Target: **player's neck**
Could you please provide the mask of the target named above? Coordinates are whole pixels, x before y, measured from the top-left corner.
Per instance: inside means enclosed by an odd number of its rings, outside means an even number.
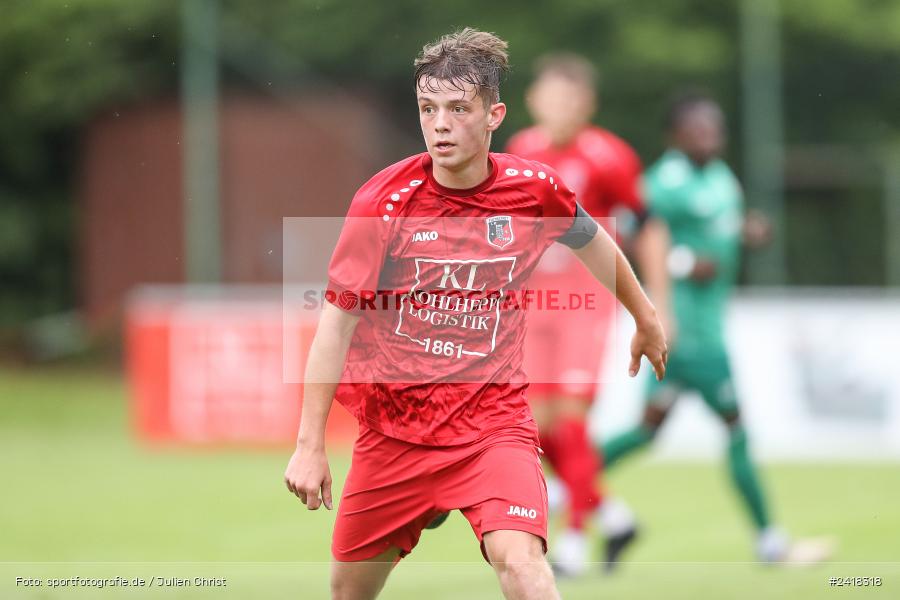
[[[703,169],[718,158],[717,156],[709,156],[692,154],[683,148],[676,146],[673,149],[688,159],[695,169]]]
[[[437,164],[432,163],[432,177],[440,186],[450,189],[466,190],[477,187],[491,176],[492,164],[488,157],[488,150],[480,152],[466,165],[457,170],[452,170],[442,167]]]

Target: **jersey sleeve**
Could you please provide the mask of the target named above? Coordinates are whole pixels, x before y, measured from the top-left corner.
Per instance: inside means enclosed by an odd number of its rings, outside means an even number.
[[[361,298],[375,297],[381,272],[387,253],[390,219],[385,219],[380,210],[376,199],[364,189],[356,194],[350,207],[328,267],[328,282],[326,299],[337,307],[354,314],[360,314]]]
[[[546,236],[552,241],[557,241],[573,248],[580,248],[587,244],[596,235],[598,227],[597,223],[577,202],[575,195],[559,177],[558,173],[551,168],[544,166],[547,178],[538,183],[544,188],[545,198],[544,211]]]

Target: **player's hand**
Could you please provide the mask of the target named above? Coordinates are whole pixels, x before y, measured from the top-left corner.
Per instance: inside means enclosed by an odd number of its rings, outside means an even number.
[[[667,347],[673,345],[676,339],[678,331],[677,323],[671,310],[661,310],[658,315],[661,325],[662,325]]]
[[[657,379],[661,381],[665,374],[668,351],[664,330],[660,321],[655,315],[650,318],[636,322],[637,328],[631,342],[631,362],[629,368],[630,377],[634,377],[639,373],[641,357],[646,356],[653,366]]]
[[[333,508],[331,487],[332,479],[328,462],[324,449],[310,449],[299,443],[288,464],[284,477],[287,488],[299,498],[306,505],[309,510],[317,510],[322,503],[329,511]]]

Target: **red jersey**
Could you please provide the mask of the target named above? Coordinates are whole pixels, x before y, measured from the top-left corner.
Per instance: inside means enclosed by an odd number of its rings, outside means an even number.
[[[581,130],[569,144],[563,147],[555,147],[538,127],[527,128],[514,135],[508,143],[507,152],[545,163],[555,168],[573,191],[584,209],[595,218],[607,218],[617,206],[622,206],[639,215],[644,212],[639,183],[642,166],[639,158],[633,149],[623,140],[609,131],[591,126]]]
[[[395,163],[372,178],[355,195],[329,267],[329,300],[341,308],[360,315],[336,398],[367,427],[401,440],[426,445],[456,445],[470,442],[495,429],[532,421],[525,395],[527,379],[521,365],[526,311],[506,302],[514,291],[520,291],[546,248],[572,228],[576,211],[575,197],[554,170],[540,163],[505,154],[490,153],[491,175],[476,188],[465,190],[446,189],[431,177],[431,157],[426,152]],[[371,304],[361,300],[374,290],[382,291]]]

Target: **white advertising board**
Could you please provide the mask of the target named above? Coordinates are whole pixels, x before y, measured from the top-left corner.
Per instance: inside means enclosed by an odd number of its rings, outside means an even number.
[[[727,324],[727,340],[737,392],[755,456],[765,459],[808,460],[877,460],[900,461],[900,296],[881,294],[840,294],[826,289],[781,294],[736,296],[730,307]],[[637,381],[625,376],[628,359],[627,345],[634,327],[623,313],[614,343],[615,351],[601,368],[604,385],[592,416],[592,431],[603,440],[639,421],[642,409],[643,377],[650,373],[646,362]],[[721,458],[726,434],[724,427],[696,396],[685,393],[660,431],[652,453],[658,459]]]

